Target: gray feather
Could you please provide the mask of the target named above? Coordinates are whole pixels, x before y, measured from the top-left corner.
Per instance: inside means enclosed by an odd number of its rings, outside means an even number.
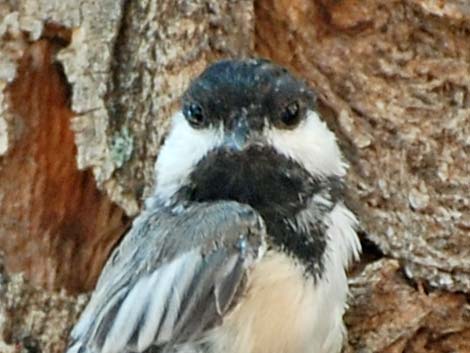
[[[229,201],[208,204],[204,203],[145,211],[135,220],[132,228],[112,255],[104,268],[92,297],[80,320],[73,330],[69,352],[76,351],[87,353],[116,353],[143,352],[152,347],[160,347],[163,352],[175,344],[183,344],[199,338],[207,330],[221,322],[224,315],[236,301],[236,296],[242,292],[246,273],[262,254],[264,247],[265,228],[263,222],[257,213],[248,206]]]

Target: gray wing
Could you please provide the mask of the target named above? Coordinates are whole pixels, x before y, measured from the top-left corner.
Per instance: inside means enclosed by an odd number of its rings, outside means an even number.
[[[262,255],[265,246],[264,242],[265,230],[263,222],[256,212],[248,206],[232,202],[219,202],[208,204],[204,203],[170,209],[164,208],[154,211],[145,211],[134,223],[130,231],[108,261],[101,275],[92,298],[72,332],[69,353],[110,353],[143,352],[151,346],[167,346],[186,342],[199,338],[203,332],[219,323],[226,312],[233,306],[237,295],[242,291],[246,272]]]

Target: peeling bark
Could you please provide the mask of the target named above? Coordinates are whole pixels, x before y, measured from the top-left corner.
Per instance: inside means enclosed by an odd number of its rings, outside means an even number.
[[[6,123],[6,133],[7,147],[0,161],[0,247],[5,254],[5,264],[9,272],[24,272],[34,284],[57,290],[64,288],[72,293],[92,289],[111,248],[119,238],[124,227],[123,211],[97,190],[93,176],[89,171],[81,172],[76,169],[76,150],[73,133],[69,126],[73,114],[69,107],[69,89],[60,65],[53,57],[63,44],[69,41],[69,31],[57,25],[44,25],[39,39],[30,44],[19,26],[19,16],[12,16],[13,20],[5,16],[2,24],[9,23],[3,35],[4,57],[18,63],[12,70],[15,76],[7,76],[4,85],[3,96],[8,103],[7,114],[1,117]]]
[[[146,1],[126,1],[119,4],[114,1],[87,5],[96,7],[95,11],[91,10],[73,37],[72,45],[60,54],[69,81],[73,84],[73,109],[78,115],[73,124],[77,139],[79,168],[92,168],[98,184],[104,187],[112,199],[117,202],[131,215],[137,212],[143,195],[148,195],[153,184],[153,167],[157,151],[167,127],[169,117],[176,107],[177,101],[192,77],[204,68],[208,62],[222,56],[245,56],[252,51],[253,10],[251,1]],[[115,14],[103,17],[102,12]]]

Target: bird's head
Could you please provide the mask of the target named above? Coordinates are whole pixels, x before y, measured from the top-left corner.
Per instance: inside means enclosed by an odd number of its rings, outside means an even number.
[[[192,82],[182,99],[181,110],[175,114],[169,134],[160,152],[156,165],[157,182],[155,196],[158,201],[164,203],[180,200],[202,201],[219,200],[234,200],[249,204],[255,208],[295,208],[315,192],[315,181],[342,177],[346,171],[335,137],[318,115],[316,108],[315,95],[304,82],[296,78],[285,69],[265,60],[257,59],[220,61],[210,66]]]

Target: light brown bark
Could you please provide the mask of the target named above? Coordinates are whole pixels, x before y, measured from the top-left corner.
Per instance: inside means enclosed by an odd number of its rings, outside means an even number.
[[[5,91],[9,100],[9,111],[12,117],[9,121],[9,149],[1,158],[0,181],[2,199],[0,205],[0,247],[5,255],[5,264],[10,272],[24,271],[32,282],[49,289],[58,290],[62,288],[77,292],[92,288],[102,265],[123,227],[123,211],[111,203],[108,198],[97,190],[93,176],[89,171],[77,171],[75,159],[76,151],[73,134],[69,126],[73,114],[69,107],[69,96],[68,87],[59,64],[54,63],[54,56],[59,47],[45,37],[26,47],[18,64],[15,79]]]

